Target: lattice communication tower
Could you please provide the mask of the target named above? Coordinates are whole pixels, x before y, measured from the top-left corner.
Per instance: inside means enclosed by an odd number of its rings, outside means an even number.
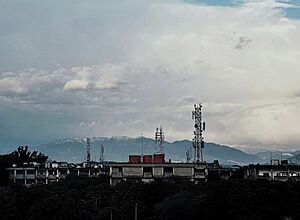
[[[194,111],[192,111],[192,118],[194,121],[194,131],[193,146],[195,150],[194,158],[194,162],[197,163],[203,163],[203,153],[204,143],[203,132],[205,129],[205,122],[202,122],[202,105],[200,104],[195,104],[194,107]]]
[[[156,128],[155,137],[155,142],[157,147],[155,151],[155,153],[160,153],[160,154],[164,153],[164,149],[163,149],[165,137],[162,126],[161,125],[158,129],[158,127]]]
[[[87,146],[86,151],[87,149],[86,156],[86,160],[88,164],[91,160],[90,147],[90,139],[88,136],[87,140],[86,145],[87,143],[86,148]]]

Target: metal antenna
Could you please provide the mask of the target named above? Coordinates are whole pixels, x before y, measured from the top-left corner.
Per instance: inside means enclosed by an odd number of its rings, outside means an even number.
[[[90,148],[90,139],[88,136],[87,140],[87,144],[86,142],[87,146],[87,152],[86,155],[87,153],[87,158],[86,159],[87,163],[89,163],[91,159]]]
[[[105,146],[101,145],[100,152],[100,162],[103,162],[104,160],[104,147]]]
[[[193,153],[192,152],[193,144],[191,144],[189,148],[190,157],[190,161],[192,158]]]
[[[272,155],[272,151],[270,151],[270,163],[272,166],[272,158],[273,160]]]
[[[194,131],[193,146],[195,150],[195,155],[194,162],[197,163],[201,162],[202,163],[204,162],[203,159],[204,138],[203,138],[202,134],[205,129],[205,122],[202,122],[202,105],[200,104],[195,104],[194,107],[194,111],[192,111],[192,118],[194,121]]]
[[[157,151],[157,148],[155,148],[155,153],[161,153],[165,152],[164,151],[163,147],[164,143],[164,140],[165,138],[162,126],[159,127],[161,128],[156,128],[155,137],[155,143],[159,150],[158,151],[158,152]]]
[[[141,134],[141,140],[142,144],[141,142],[142,147],[141,145],[142,149],[141,155],[145,154],[144,153],[144,137],[142,132]]]
[[[154,153],[158,152],[157,151],[157,147],[158,133],[158,128],[156,128],[155,137],[155,149]]]
[[[189,163],[191,159],[191,153],[189,149],[186,151],[186,162]]]

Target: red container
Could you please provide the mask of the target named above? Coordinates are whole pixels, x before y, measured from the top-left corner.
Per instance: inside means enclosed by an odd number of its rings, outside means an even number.
[[[154,154],[153,161],[153,163],[158,164],[166,162],[165,161],[165,155],[163,154]]]
[[[143,163],[150,164],[153,162],[153,156],[151,155],[144,155],[143,158]]]
[[[129,163],[141,163],[141,156],[139,155],[129,155]]]

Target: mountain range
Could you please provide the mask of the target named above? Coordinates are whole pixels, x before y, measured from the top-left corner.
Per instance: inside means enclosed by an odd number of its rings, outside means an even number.
[[[128,161],[128,155],[133,154],[153,154],[155,151],[155,140],[143,137],[134,138],[123,136],[115,136],[110,138],[106,137],[91,137],[91,156],[92,160],[98,161],[100,157],[100,149],[102,145],[104,148],[104,159],[107,161]],[[74,162],[81,162],[85,161],[86,155],[86,138],[82,137],[76,137],[74,138],[70,138],[60,139],[50,143],[37,146],[34,149],[39,151],[49,156],[52,160]],[[240,165],[252,163],[263,163],[266,161],[261,156],[252,154],[246,153],[238,149],[213,143],[206,143],[203,152],[205,161],[210,162],[214,160],[219,160],[220,163],[225,164],[240,164]],[[167,142],[164,143],[164,151],[166,155],[166,159],[178,162],[181,161],[186,161],[186,151],[193,152],[192,146],[192,142],[188,140],[179,140],[181,141]]]

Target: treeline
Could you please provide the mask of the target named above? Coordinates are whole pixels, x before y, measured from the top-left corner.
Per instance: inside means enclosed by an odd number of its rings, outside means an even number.
[[[123,182],[113,187],[109,186],[108,179],[68,179],[53,185],[34,186],[30,188],[19,186],[3,189],[0,193],[0,218],[4,220],[17,220],[22,219],[27,220],[61,220],[76,219],[103,220],[134,220],[135,208],[137,204],[137,214],[139,220],[189,220],[208,220],[216,219],[249,220],[271,219],[278,220],[300,219],[300,183],[296,182],[252,181],[237,180],[208,182],[196,185],[190,182],[169,183],[165,182],[154,182],[149,184],[139,183]]]

